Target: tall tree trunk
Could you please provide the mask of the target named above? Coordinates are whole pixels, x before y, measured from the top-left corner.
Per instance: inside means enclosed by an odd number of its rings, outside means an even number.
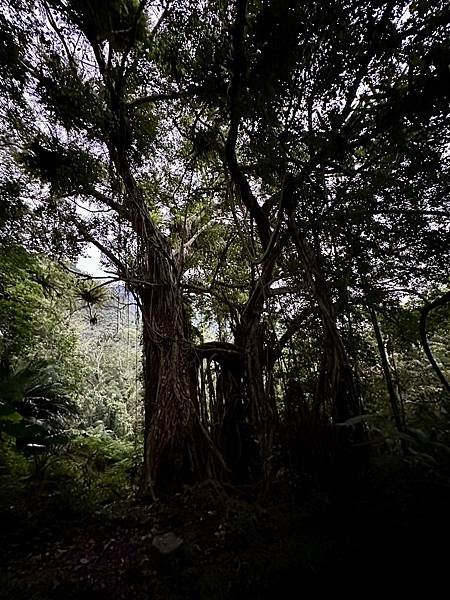
[[[357,416],[360,412],[360,405],[351,365],[346,350],[336,323],[335,311],[327,283],[324,278],[318,257],[309,244],[299,233],[291,216],[289,220],[289,230],[298,252],[301,263],[303,267],[306,281],[318,305],[324,332],[324,352],[317,389],[317,393],[325,403],[329,403],[333,420],[337,423],[341,423],[352,417]]]
[[[145,424],[144,431],[144,463],[140,489],[141,495],[154,497],[158,491],[173,493],[184,485],[209,478],[221,479],[227,469],[222,457],[202,421],[197,388],[197,374],[193,349],[188,335],[189,328],[181,290],[179,268],[170,244],[151,218],[145,198],[133,175],[125,148],[119,145],[110,144],[109,149],[112,161],[126,191],[123,210],[136,237],[137,245],[136,263],[133,273],[123,273],[138,300],[142,314],[144,355],[143,364]],[[128,122],[124,117],[122,106],[113,93],[111,101],[122,132],[128,131]]]
[[[236,484],[251,484],[264,482],[264,488],[270,480],[274,422],[275,413],[269,387],[264,383],[268,367],[267,352],[264,346],[264,332],[260,322],[260,307],[256,312],[252,310],[250,315],[242,315],[239,325],[235,331],[235,344],[215,342],[206,343],[196,348],[197,355],[203,358],[210,357],[218,365],[213,402],[210,394],[210,404],[213,436],[230,470],[231,480]],[[211,361],[206,369],[211,369]]]
[[[291,216],[289,222],[289,230],[296,246],[303,269],[305,278],[319,309],[324,335],[323,339],[324,345],[322,360],[316,392],[316,400],[331,417],[335,426],[329,441],[330,447],[330,467],[337,490],[344,489],[352,485],[355,477],[365,472],[368,464],[367,433],[362,422],[351,427],[345,422],[361,414],[361,405],[352,367],[337,325],[335,311],[329,288],[322,271],[319,254],[313,250],[306,239],[298,231]]]
[[[230,471],[231,480],[235,485],[260,483],[262,479],[267,483],[270,470],[270,460],[272,445],[273,413],[270,396],[264,386],[264,374],[265,366],[262,359],[262,339],[253,332],[244,332],[239,328],[235,336],[235,344],[212,342],[197,347],[197,354],[204,357],[213,356],[217,367],[217,376],[214,393],[215,398],[214,407],[211,403],[213,428],[212,434]]]
[[[248,302],[240,317],[240,321],[234,332],[235,345],[242,350],[242,363],[244,404],[245,410],[240,414],[241,422],[238,426],[245,429],[247,436],[247,468],[253,482],[262,480],[264,489],[269,485],[271,476],[273,441],[273,435],[276,417],[269,388],[265,383],[265,377],[273,366],[269,359],[269,353],[265,345],[267,341],[266,330],[261,320],[266,298],[266,293],[273,271],[278,250],[274,248],[261,261],[261,274],[252,287]]]
[[[374,331],[383,371],[393,416],[396,427],[398,431],[403,431],[405,425],[401,408],[401,401],[398,394],[393,377],[382,335],[377,316],[375,310],[369,306],[369,311]]]
[[[211,478],[220,480],[226,470],[225,464],[202,419],[198,391],[196,361],[189,335],[189,325],[183,301],[177,268],[170,249],[161,235],[143,222],[139,227],[139,277],[135,289],[142,313],[144,357],[143,366],[145,420],[144,439],[144,465],[141,486],[141,494],[155,496],[156,492],[174,493],[184,485]]]
[[[267,368],[264,346],[264,331],[260,322],[260,314],[255,314],[251,323],[247,324],[243,323],[239,341],[244,352],[244,364],[245,380],[248,408],[248,417],[251,428],[256,439],[253,439],[253,450],[257,441],[258,451],[250,452],[250,460],[258,455],[258,460],[250,464],[250,471],[253,475],[253,479],[261,479],[264,487],[268,487],[271,477],[271,470],[272,464],[271,460],[273,445],[274,414],[270,395],[264,383],[264,375]]]
[[[450,384],[442,370],[440,368],[434,357],[428,342],[427,329],[427,320],[430,312],[436,308],[444,306],[450,302],[450,290],[443,295],[443,296],[436,299],[432,302],[421,309],[420,315],[419,326],[420,337],[423,349],[433,369],[440,381],[442,385],[447,392],[450,392]]]
[[[229,477],[233,484],[249,483],[247,433],[245,425],[247,412],[247,404],[244,386],[244,364],[242,351],[234,344],[219,341],[206,343],[196,347],[196,354],[202,361],[206,358],[206,371],[204,376],[208,382],[208,424],[211,432],[211,436],[223,455],[224,460],[229,470]]]
[[[170,493],[180,489],[183,484],[190,484],[208,478],[220,479],[226,469],[225,464],[202,421],[197,386],[197,375],[194,353],[188,335],[187,319],[176,271],[160,251],[151,243],[147,249],[147,269],[144,283],[139,285],[138,292],[142,312],[144,353],[144,387],[145,421],[144,466],[141,488],[141,493],[154,495],[156,490]]]

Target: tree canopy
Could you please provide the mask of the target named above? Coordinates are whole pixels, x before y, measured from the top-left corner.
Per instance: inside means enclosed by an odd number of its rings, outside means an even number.
[[[401,330],[389,324],[408,320],[410,330],[402,348],[407,354],[420,340],[434,371],[437,396],[449,391],[443,356],[435,358],[428,339],[427,314],[448,300],[449,220],[449,11],[445,3],[342,0],[329,3],[276,1],[190,2],[74,0],[9,1],[1,11],[3,41],[1,115],[2,239],[63,262],[74,259],[87,243],[99,248],[112,282],[121,280],[136,301],[143,323],[144,466],[141,491],[151,494],[203,479],[269,485],[279,434],[290,410],[300,428],[337,429],[336,454],[368,438],[363,416],[372,396],[364,382],[369,366],[377,363],[384,377],[389,410],[400,433],[407,427],[406,411],[392,361],[391,338],[400,344]]]

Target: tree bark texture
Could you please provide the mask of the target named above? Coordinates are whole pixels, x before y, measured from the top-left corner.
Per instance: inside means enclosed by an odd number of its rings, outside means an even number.
[[[144,469],[141,492],[153,494],[155,489],[170,493],[179,489],[184,485],[210,478],[221,479],[226,468],[223,459],[214,444],[202,420],[198,394],[196,362],[192,346],[187,334],[187,321],[180,288],[177,281],[176,274],[159,254],[154,252],[147,275],[148,285],[142,285],[138,293],[142,310],[144,355],[144,393],[145,414]]]

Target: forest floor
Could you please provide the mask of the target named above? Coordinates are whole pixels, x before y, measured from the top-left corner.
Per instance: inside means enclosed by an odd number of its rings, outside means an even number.
[[[91,514],[71,513],[57,497],[24,497],[14,505],[1,504],[0,553],[1,566],[0,598],[11,600],[116,600],[250,599],[311,597],[305,590],[351,589],[360,580],[367,586],[390,589],[393,581],[414,590],[420,583],[428,586],[429,598],[434,597],[431,586],[446,580],[450,513],[450,488],[444,481],[436,482],[410,471],[394,469],[389,473],[379,473],[364,483],[326,492],[297,478],[287,476],[276,484],[269,498],[257,500],[223,493],[208,483],[191,488],[162,502],[145,505],[120,501],[113,512],[97,511]]]

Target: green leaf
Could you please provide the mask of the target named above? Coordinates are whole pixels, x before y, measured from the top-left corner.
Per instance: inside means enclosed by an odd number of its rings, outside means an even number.
[[[22,421],[22,417],[15,409],[8,405],[0,402],[0,421],[16,422],[15,423]]]

